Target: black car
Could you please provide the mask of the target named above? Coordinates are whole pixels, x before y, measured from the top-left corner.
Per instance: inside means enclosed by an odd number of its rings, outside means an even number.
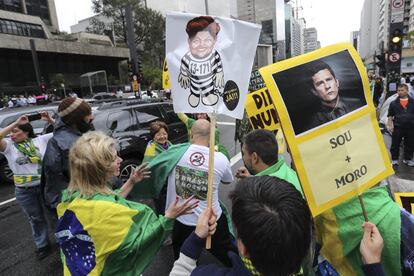
[[[47,106],[36,106],[24,107],[9,109],[4,109],[0,111],[0,128],[4,128],[17,120],[17,118],[23,115],[35,113],[41,111],[47,111],[53,118],[57,116],[57,105],[49,105]],[[13,184],[13,173],[10,169],[6,157],[0,152],[0,184]],[[35,134],[38,135],[44,134],[53,131],[53,127],[51,128],[48,127],[48,123],[42,120],[36,120],[29,122],[32,124]]]
[[[121,164],[121,178],[124,180],[128,179],[132,168],[137,166],[142,162],[147,144],[151,139],[149,128],[150,123],[157,120],[163,121],[168,125],[169,131],[169,139],[173,144],[178,143],[186,142],[188,138],[186,126],[179,119],[174,111],[171,103],[159,101],[150,103],[136,100],[111,102],[103,104],[94,113],[94,119],[93,124],[96,130],[102,131],[115,139],[119,142],[119,151],[120,157],[124,160]]]

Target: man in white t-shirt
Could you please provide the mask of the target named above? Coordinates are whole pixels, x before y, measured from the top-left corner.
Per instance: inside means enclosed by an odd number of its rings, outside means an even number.
[[[198,216],[207,208],[207,190],[209,154],[209,137],[210,123],[206,120],[200,119],[193,124],[191,137],[192,143],[188,149],[177,164],[175,168],[168,177],[167,200],[167,207],[178,197],[180,201],[184,200],[193,195],[199,201],[199,205],[194,209],[192,214],[184,215],[177,218],[174,227],[172,235],[174,253],[175,259],[178,259],[181,246],[184,241],[195,229],[198,220]],[[220,182],[224,184],[232,183],[233,179],[230,162],[221,152],[215,152],[214,161],[214,174],[212,204],[213,209],[217,217],[217,231],[212,237],[212,246],[211,253],[227,266],[232,265],[226,253],[230,250],[236,251],[231,241],[232,237],[229,231],[227,220],[219,204],[218,193]]]

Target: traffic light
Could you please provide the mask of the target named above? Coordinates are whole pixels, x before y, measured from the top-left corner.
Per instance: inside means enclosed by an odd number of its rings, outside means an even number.
[[[383,51],[383,53],[376,55],[375,56],[376,60],[377,59],[376,63],[375,63],[379,70],[379,75],[381,76],[385,76],[386,74],[386,65],[385,54]]]
[[[133,65],[131,61],[127,61],[128,72],[128,76],[130,81],[133,81],[133,77],[134,73]]]
[[[397,52],[401,51],[402,41],[403,37],[403,33],[402,32],[400,28],[393,30],[393,31],[391,35],[391,40],[390,47],[393,52]]]
[[[43,81],[40,85],[40,89],[42,93],[46,93],[46,89],[47,89],[45,81],[44,83]]]

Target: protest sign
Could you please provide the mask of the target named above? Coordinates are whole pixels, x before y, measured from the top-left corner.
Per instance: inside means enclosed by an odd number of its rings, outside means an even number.
[[[414,192],[409,192],[407,193],[394,193],[395,201],[403,208],[409,212],[414,215]]]
[[[268,89],[265,87],[257,91],[250,93],[246,96],[246,102],[245,106],[248,119],[253,129],[264,129],[277,132],[276,137],[278,144],[278,149],[279,154],[283,154],[286,149],[285,141],[282,130],[278,121],[276,109],[274,105]]]
[[[171,89],[171,84],[170,84],[168,68],[167,64],[167,60],[165,59],[163,64],[162,81],[162,86],[164,90],[169,89]]]
[[[261,27],[255,24],[222,17],[204,17],[192,14],[171,12],[166,15],[166,42],[167,60],[175,112],[196,113],[208,113],[215,112],[219,114],[225,114],[235,118],[242,118],[243,114],[245,99],[247,93],[251,71]]]
[[[357,195],[393,173],[386,148],[376,118],[375,110],[369,90],[369,83],[365,68],[355,49],[348,43],[340,43],[297,57],[267,66],[259,70],[273,99],[283,131],[290,149],[307,201],[314,216],[341,203],[347,199]]]
[[[253,69],[255,70],[252,70],[249,83],[249,91],[256,91],[265,87],[266,86],[262,77],[257,69]]]
[[[166,44],[167,60],[173,99],[174,112],[193,113],[211,113],[208,188],[207,199],[208,207],[212,207],[212,201],[214,158],[214,137],[216,121],[216,114],[224,114],[236,118],[242,118],[244,110],[244,105],[249,83],[249,78],[261,29],[259,25],[227,18],[194,15],[196,14],[170,12],[166,16]],[[208,250],[211,246],[211,237],[207,237],[206,246]]]

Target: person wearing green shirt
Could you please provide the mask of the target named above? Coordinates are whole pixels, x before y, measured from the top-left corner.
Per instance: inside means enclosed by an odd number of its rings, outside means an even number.
[[[156,121],[151,123],[149,128],[152,140],[148,142],[146,149],[144,154],[143,163],[148,163],[161,153],[168,150],[168,149],[172,144],[168,139],[168,127],[166,123],[161,121]],[[167,195],[166,185],[164,185],[163,189],[162,189],[158,198],[153,198],[156,208],[157,214],[164,214],[166,201],[166,193]]]
[[[277,141],[273,132],[266,130],[258,129],[260,130],[254,130],[246,135],[242,147],[242,154],[244,166],[240,167],[236,174],[236,177],[243,178],[253,175],[258,176],[273,176],[285,180],[290,183],[299,191],[303,194],[296,172],[287,165],[283,158],[279,158],[278,153],[278,146]]]

